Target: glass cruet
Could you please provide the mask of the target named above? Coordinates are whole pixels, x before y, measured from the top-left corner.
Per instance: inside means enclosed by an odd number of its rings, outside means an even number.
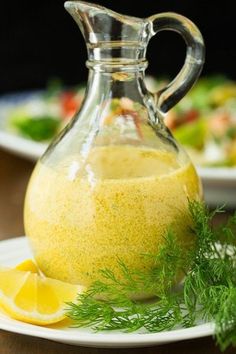
[[[73,283],[79,283],[87,286],[101,277],[100,270],[104,268],[112,269],[118,278],[123,278],[117,263],[119,258],[131,269],[147,269],[152,266],[152,260],[143,254],[155,252],[165,240],[164,236],[168,228],[172,228],[183,247],[190,247],[193,243],[189,230],[190,219],[188,209],[188,200],[201,198],[201,187],[197,174],[188,157],[180,145],[176,142],[164,123],[164,114],[180,100],[193,85],[200,73],[204,60],[204,42],[198,29],[189,19],[174,13],[162,13],[143,19],[121,15],[98,5],[79,1],[68,1],[64,5],[80,27],[87,45],[89,75],[86,93],[82,107],[71,122],[52,143],[37,164],[30,181],[26,195],[24,217],[26,234],[29,239],[35,258],[42,272],[48,276]],[[187,47],[186,59],[183,68],[177,76],[167,87],[156,93],[150,93],[145,86],[144,79],[147,63],[145,55],[149,40],[161,30],[170,30],[178,32],[185,40]]]

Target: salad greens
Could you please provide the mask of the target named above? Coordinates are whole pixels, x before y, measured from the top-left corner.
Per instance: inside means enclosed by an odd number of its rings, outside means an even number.
[[[84,90],[81,86],[67,89],[64,88],[59,80],[54,79],[50,81],[46,90],[31,97],[23,102],[15,105],[16,106],[9,110],[8,123],[9,121],[9,129],[15,133],[35,141],[50,141],[69,121],[74,115],[79,108],[83,100]]]
[[[193,89],[190,92],[176,107],[169,112],[166,119],[166,123],[180,143],[186,146],[188,151],[194,162],[200,165],[215,166],[236,166],[236,83],[222,76],[214,76],[200,79]]]
[[[181,248],[174,234],[169,230],[165,236],[166,242],[156,254],[146,256],[153,258],[154,265],[151,271],[138,272],[128,269],[121,259],[117,260],[124,276],[124,281],[117,279],[111,269],[100,270],[104,280],[95,282],[85,293],[78,295],[77,303],[68,303],[67,308],[67,314],[73,321],[75,327],[90,326],[96,331],[109,330],[119,330],[130,332],[141,329],[147,332],[157,332],[180,327],[189,327],[194,325],[199,321],[215,321],[215,337],[222,351],[230,345],[236,346],[236,266],[235,262],[236,252],[235,236],[236,232],[236,214],[229,218],[226,224],[213,228],[212,219],[216,213],[222,213],[223,209],[219,208],[212,212],[203,204],[199,202],[189,202],[189,208],[193,223],[191,230],[195,241],[195,247],[187,252]],[[156,298],[155,302],[145,302],[131,296],[138,293],[144,293],[155,294]],[[173,289],[173,285],[180,270],[186,276],[182,287]]]
[[[175,134],[176,139],[181,142],[184,146],[193,146],[197,149],[199,149],[203,148],[206,137],[207,131],[206,125],[204,119],[199,119],[193,124],[186,125],[186,124],[182,125],[176,129]]]
[[[48,116],[47,115],[34,117],[30,116],[26,114],[19,115],[21,114],[12,115],[11,120],[11,125],[20,133],[24,136],[36,141],[40,141],[47,140],[54,136],[57,132],[59,128],[60,121],[54,117]]]

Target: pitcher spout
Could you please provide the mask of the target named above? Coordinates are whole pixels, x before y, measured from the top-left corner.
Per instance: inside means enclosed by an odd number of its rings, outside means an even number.
[[[66,10],[70,13],[78,25],[83,35],[87,45],[89,57],[90,60],[101,60],[111,57],[111,54],[108,49],[112,50],[112,56],[114,58],[127,57],[127,59],[140,59],[145,58],[146,49],[150,35],[149,24],[148,20],[122,15],[99,5],[80,1],[66,1],[65,6]]]

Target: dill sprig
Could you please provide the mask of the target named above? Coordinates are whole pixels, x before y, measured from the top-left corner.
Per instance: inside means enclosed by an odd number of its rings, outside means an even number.
[[[91,327],[94,331],[111,330],[119,330],[130,332],[140,329],[149,332],[157,332],[182,327],[189,327],[195,325],[200,320],[215,322],[215,339],[223,351],[230,345],[236,346],[236,266],[235,262],[236,252],[235,234],[236,226],[236,214],[229,218],[227,222],[213,229],[212,222],[215,215],[223,212],[223,208],[218,208],[211,213],[203,202],[189,202],[189,209],[192,220],[191,232],[195,240],[195,247],[189,251],[183,250],[176,236],[171,230],[167,230],[165,241],[156,254],[147,254],[142,256],[151,257],[154,265],[150,271],[137,271],[129,269],[120,258],[117,261],[123,275],[119,280],[110,269],[101,270],[103,281],[97,281],[84,293],[79,295],[76,303],[69,303],[67,309],[68,316],[73,320],[76,327]],[[156,300],[152,302],[139,301],[134,295],[143,294],[154,294]],[[172,288],[181,273],[186,275],[182,287]]]

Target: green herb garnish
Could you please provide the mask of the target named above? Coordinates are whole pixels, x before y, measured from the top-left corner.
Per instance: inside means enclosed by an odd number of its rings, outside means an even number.
[[[108,330],[122,330],[128,332],[136,331],[141,328],[149,332],[157,332],[172,329],[178,327],[189,327],[194,325],[200,320],[215,322],[215,334],[217,342],[223,351],[230,345],[236,345],[236,267],[235,263],[236,251],[235,235],[236,223],[236,214],[230,218],[226,224],[213,229],[212,220],[215,214],[223,212],[221,207],[211,213],[204,204],[197,202],[189,202],[189,208],[193,222],[192,231],[196,241],[194,249],[187,252],[182,249],[175,235],[170,230],[165,237],[166,241],[156,255],[145,255],[154,259],[154,268],[148,272],[136,272],[127,268],[121,260],[117,260],[122,271],[124,280],[117,279],[112,271],[107,269],[101,271],[104,281],[97,281],[83,294],[79,294],[77,303],[68,303],[68,316],[73,320],[76,327],[91,326],[95,331]],[[131,298],[134,293],[149,293],[157,295],[156,301],[151,303],[136,300]],[[183,286],[178,289],[172,290],[172,284],[180,271],[186,274]]]

